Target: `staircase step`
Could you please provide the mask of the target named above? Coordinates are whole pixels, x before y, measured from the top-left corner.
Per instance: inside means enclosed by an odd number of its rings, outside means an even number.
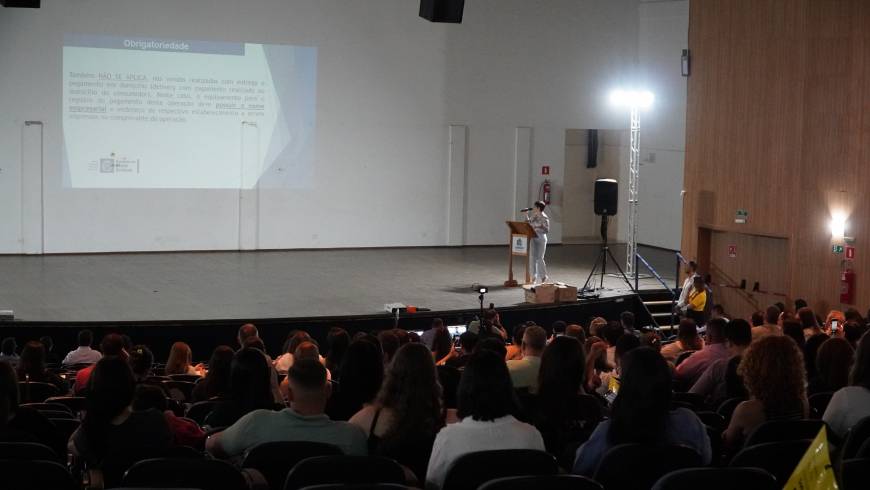
[[[644,301],[643,304],[647,306],[656,306],[671,305],[673,301],[667,300],[663,301]]]
[[[669,317],[673,314],[669,312],[662,312],[660,313],[651,313],[651,316],[656,318],[663,317]]]

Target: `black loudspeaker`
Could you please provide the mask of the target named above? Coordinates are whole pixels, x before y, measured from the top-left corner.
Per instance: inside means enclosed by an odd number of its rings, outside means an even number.
[[[421,0],[419,15],[424,18],[432,22],[449,23],[461,23],[462,21],[465,0]]]
[[[617,214],[618,190],[618,185],[616,180],[612,179],[596,179],[594,189],[594,211],[596,215],[612,216]]]
[[[0,0],[0,6],[11,8],[40,8],[41,0]]]
[[[588,139],[587,146],[588,150],[587,155],[587,168],[593,168],[597,167],[598,151],[598,129],[589,129],[588,132]]]

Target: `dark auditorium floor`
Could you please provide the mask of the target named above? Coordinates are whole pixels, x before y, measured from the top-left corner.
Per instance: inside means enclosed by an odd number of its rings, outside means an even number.
[[[103,254],[40,256],[0,256],[0,309],[13,309],[16,319],[35,321],[126,321],[263,318],[362,315],[381,312],[385,303],[399,302],[440,311],[477,308],[477,294],[470,288],[474,282],[491,287],[485,301],[504,306],[524,302],[522,289],[501,287],[507,275],[507,254],[504,247],[463,247],[459,248],[423,248],[234,252]],[[551,279],[582,286],[598,254],[598,245],[551,245],[546,253]],[[640,252],[672,286],[676,263],[673,252],[641,246]],[[627,289],[621,278],[607,277],[604,285],[615,295]],[[660,285],[653,279],[641,279],[642,289],[660,289]],[[624,246],[611,247],[624,267]],[[523,272],[515,265],[518,277]],[[608,263],[608,271],[616,269]]]

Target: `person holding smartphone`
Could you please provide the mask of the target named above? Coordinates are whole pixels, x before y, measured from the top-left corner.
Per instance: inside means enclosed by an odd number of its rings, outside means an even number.
[[[828,314],[825,323],[824,330],[830,337],[844,337],[843,327],[845,323],[845,317],[844,313],[838,310],[831,310]]]

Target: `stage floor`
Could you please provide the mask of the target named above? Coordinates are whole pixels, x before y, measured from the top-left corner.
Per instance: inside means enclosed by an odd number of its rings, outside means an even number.
[[[283,318],[364,315],[383,312],[383,304],[398,302],[439,311],[466,310],[478,307],[477,293],[471,289],[476,282],[491,288],[485,299],[499,306],[514,306],[524,301],[522,288],[503,288],[507,273],[507,250],[500,247],[455,247],[281,251],[102,254],[41,256],[0,256],[0,309],[13,309],[17,321],[154,321],[212,319]],[[551,279],[582,287],[599,253],[598,245],[551,245],[546,256]],[[640,252],[672,286],[674,282],[675,262],[673,252],[640,246]],[[605,277],[605,295],[623,295],[629,290],[621,278]],[[641,289],[662,289],[655,279],[641,279]],[[624,267],[624,245],[611,247],[620,265]],[[608,272],[616,269],[608,263]]]

